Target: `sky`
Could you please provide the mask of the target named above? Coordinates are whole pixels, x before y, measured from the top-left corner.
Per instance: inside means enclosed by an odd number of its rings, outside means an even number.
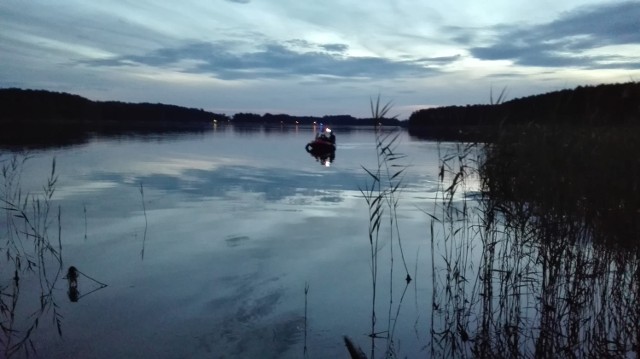
[[[120,0],[98,1],[74,0],[0,0],[0,88],[42,89],[77,94],[91,99],[172,104],[232,115],[240,112],[322,116],[335,115],[370,116],[370,101],[379,97],[393,106],[390,114],[406,120],[413,111],[429,107],[488,103],[504,89],[507,100],[584,85],[640,81],[640,1],[584,0],[469,0],[447,1],[419,0],[362,1],[334,0],[313,1],[295,0],[188,0],[174,1]]]

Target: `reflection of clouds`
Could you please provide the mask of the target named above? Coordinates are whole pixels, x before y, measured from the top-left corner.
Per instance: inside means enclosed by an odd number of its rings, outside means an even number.
[[[153,163],[139,172],[146,173],[152,168],[157,172],[150,174],[143,174],[138,177],[126,178],[121,175],[120,181],[124,183],[143,183],[145,188],[153,189],[175,193],[184,193],[190,196],[205,198],[221,197],[227,198],[235,193],[250,193],[263,195],[266,201],[278,201],[302,193],[312,193],[319,196],[326,196],[325,190],[329,187],[333,190],[356,190],[361,178],[359,174],[345,173],[327,173],[321,176],[314,175],[304,171],[285,171],[275,168],[257,168],[249,166],[231,166],[219,163],[196,161],[194,166],[189,165],[184,161],[177,163],[169,161],[168,165],[162,165],[156,168]],[[100,174],[94,179],[100,181],[106,176],[113,179],[113,174]]]
[[[85,182],[71,186],[66,186],[57,188],[55,192],[55,199],[59,200],[64,199],[71,196],[88,194],[94,192],[98,192],[117,187],[118,183],[111,181],[97,181],[93,182]]]
[[[469,192],[476,193],[481,191],[481,181],[480,176],[476,173],[467,173],[462,180],[458,185],[454,194],[454,200],[461,200],[465,198]],[[443,183],[443,187],[446,188],[451,185],[455,176],[455,173],[447,173],[444,177]]]
[[[162,160],[150,161],[142,161],[135,163],[131,163],[130,167],[132,171],[131,176],[167,175],[168,176],[181,176],[186,172],[195,170],[206,171],[215,171],[221,167],[233,164],[238,164],[239,160],[237,158],[223,157],[217,157],[213,156],[205,159],[177,157],[175,158],[163,158]]]
[[[304,206],[304,215],[309,218],[335,218],[341,216],[340,211],[346,209],[349,211],[354,211],[366,209],[366,205],[363,205],[364,201],[361,196],[360,192],[351,190],[339,189],[341,190],[307,190],[299,189],[298,193],[284,198],[269,206],[269,208],[276,211],[294,211],[298,212]]]

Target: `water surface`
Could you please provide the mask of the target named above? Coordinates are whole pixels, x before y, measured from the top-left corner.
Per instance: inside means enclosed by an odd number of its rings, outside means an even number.
[[[1,316],[6,327],[12,311],[16,316],[12,344],[38,319],[39,327],[28,335],[35,349],[49,358],[85,357],[224,358],[320,358],[348,356],[342,337],[347,335],[372,358],[391,357],[634,357],[640,347],[640,246],[640,164],[635,155],[639,150],[633,130],[626,128],[518,128],[503,133],[493,144],[439,143],[415,139],[398,129],[334,129],[339,147],[331,164],[304,151],[315,132],[311,127],[239,128],[221,125],[207,132],[94,138],[78,146],[34,151],[14,177],[3,175],[5,199],[18,186],[41,197],[23,213],[10,206],[3,219],[6,243],[47,244],[5,246],[6,253],[24,250],[28,257],[6,256],[8,268],[23,262],[19,281],[10,270],[2,272],[4,306],[20,283],[19,307]],[[24,266],[33,263],[48,268],[45,278],[55,278],[56,258],[47,249],[58,248],[62,255],[62,272],[54,285],[40,281],[42,271],[27,272]],[[50,201],[43,199],[52,168],[54,160],[57,179]],[[62,277],[71,265],[80,271],[77,283]],[[40,300],[49,306],[39,314]],[[3,153],[4,166],[13,154]]]
[[[338,143],[335,159],[329,166],[315,159],[303,149],[314,133],[312,128],[273,128],[241,129],[220,125],[206,133],[93,139],[86,144],[61,149],[37,150],[24,165],[22,187],[37,191],[46,180],[54,158],[58,177],[53,202],[61,207],[62,253],[65,269],[72,265],[88,276],[78,278],[79,300],[72,303],[67,297],[67,281],[59,281],[54,292],[62,315],[62,339],[47,321],[31,336],[39,352],[50,358],[86,357],[99,358],[126,357],[189,358],[234,357],[256,358],[345,357],[342,335],[348,335],[365,348],[371,326],[371,268],[368,207],[359,190],[372,182],[364,168],[377,168],[374,129],[334,129]],[[432,204],[437,185],[439,152],[455,146],[413,140],[400,130],[397,149],[408,156],[401,163],[408,166],[404,179],[399,210],[404,248],[412,275],[416,277],[404,318],[408,324],[397,328],[406,352],[419,353],[425,341],[411,332],[427,323],[413,323],[426,317],[425,307],[416,305],[428,300],[429,282],[421,278],[428,268],[427,216],[422,212]],[[380,294],[380,321],[386,323],[388,294]],[[390,250],[389,240],[382,236],[380,251]],[[90,278],[109,285],[90,294],[99,285]]]

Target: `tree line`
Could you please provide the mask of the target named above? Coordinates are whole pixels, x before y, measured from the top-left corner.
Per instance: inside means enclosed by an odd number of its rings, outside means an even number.
[[[183,123],[210,122],[215,119],[225,120],[229,118],[225,115],[208,112],[201,109],[186,108],[174,105],[143,103],[128,103],[113,101],[100,102],[87,99],[78,95],[40,90],[13,89],[0,89],[0,105],[2,109],[0,116],[0,121],[18,126],[21,124],[36,121],[41,124],[48,121],[68,123],[117,122],[122,124],[151,122],[158,123],[164,122]]]
[[[60,125],[87,125],[105,123],[116,125],[160,125],[165,126],[204,123],[209,124],[214,121],[241,124],[298,124],[309,125],[315,123],[323,123],[335,125],[373,125],[373,118],[356,118],[350,115],[318,116],[296,116],[285,114],[272,114],[238,113],[232,116],[206,111],[202,109],[187,108],[173,105],[144,103],[129,103],[113,101],[98,102],[87,99],[78,95],[41,90],[12,89],[0,89],[0,123],[14,127],[29,126],[35,122],[39,125],[53,124]],[[384,119],[377,124],[388,125],[399,125],[400,121],[396,119]]]
[[[484,104],[423,109],[413,112],[409,119],[408,128],[415,133],[454,133],[471,129],[494,128],[504,125],[523,125],[528,124],[551,125],[616,125],[640,123],[640,82],[629,82],[620,84],[604,84],[593,86],[585,86],[515,99],[497,104]]]

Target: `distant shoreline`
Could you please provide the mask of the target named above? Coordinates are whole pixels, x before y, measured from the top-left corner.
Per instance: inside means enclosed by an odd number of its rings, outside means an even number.
[[[501,127],[540,125],[548,126],[567,125],[615,126],[619,125],[640,124],[640,82],[578,87],[572,90],[563,90],[491,104],[441,107],[417,110],[404,122],[391,117],[375,121],[370,118],[356,118],[349,115],[318,116],[295,116],[284,114],[267,114],[240,113],[230,116],[197,109],[164,104],[107,102],[93,101],[77,95],[42,90],[0,89],[0,124],[3,130],[0,136],[0,146],[7,147],[51,142],[74,143],[94,135],[115,135],[121,133],[147,133],[205,131],[217,123],[229,123],[235,125],[297,125],[310,126],[321,123],[331,126],[399,126],[408,128],[410,134],[420,138],[438,140],[472,140],[485,138]]]

